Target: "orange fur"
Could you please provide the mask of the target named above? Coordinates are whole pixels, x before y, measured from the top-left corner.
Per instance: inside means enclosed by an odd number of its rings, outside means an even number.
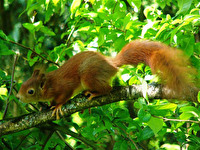
[[[168,46],[159,42],[136,40],[126,45],[113,61],[114,61],[117,66],[120,66],[126,64],[132,64],[134,65],[140,63],[138,62],[142,62],[150,66],[153,73],[153,74],[157,74],[161,79],[162,83],[169,89],[172,91],[170,93],[171,97],[182,98],[186,98],[187,95],[190,99],[196,99],[195,95],[198,89],[195,87],[193,78],[196,73],[195,69],[191,67],[189,61],[182,51]]]
[[[180,50],[175,49],[158,42],[144,41],[136,40],[126,45],[118,55],[114,58],[108,58],[96,52],[86,51],[88,52],[82,52],[76,55],[71,58],[63,65],[58,69],[54,71],[47,73],[46,75],[39,70],[35,70],[31,78],[24,82],[21,87],[19,91],[18,96],[21,100],[25,102],[42,101],[51,101],[52,105],[56,105],[54,112],[58,113],[62,105],[67,101],[74,95],[82,91],[86,91],[86,93],[90,95],[90,98],[108,93],[111,89],[110,82],[111,78],[115,75],[119,67],[126,64],[136,65],[142,62],[150,66],[152,70],[152,72],[158,74],[165,85],[176,93],[180,95],[184,94],[188,94],[194,86],[192,82],[193,81],[190,75],[194,73],[194,69],[187,67],[189,66],[189,62]]]

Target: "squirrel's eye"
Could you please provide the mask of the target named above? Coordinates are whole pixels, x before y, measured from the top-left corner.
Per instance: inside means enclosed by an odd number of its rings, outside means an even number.
[[[29,89],[31,90],[28,90],[28,94],[32,94],[30,95],[34,94],[34,90],[33,89]]]

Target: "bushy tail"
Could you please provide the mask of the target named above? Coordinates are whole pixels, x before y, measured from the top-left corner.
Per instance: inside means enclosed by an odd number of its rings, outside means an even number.
[[[196,97],[198,89],[195,87],[194,82],[194,76],[196,73],[195,69],[191,67],[189,61],[182,51],[168,46],[159,42],[146,41],[136,40],[126,45],[118,55],[113,60],[113,64],[118,67],[119,67],[126,64],[135,65],[139,63],[144,63],[150,66],[153,74],[157,74],[160,77],[161,81],[165,86],[170,91],[168,96],[171,95],[171,97],[182,98],[187,99],[188,97],[194,99],[196,99]]]
[[[149,64],[152,70],[152,73],[157,74],[160,78],[162,82],[167,88],[171,90],[169,93],[170,93],[171,97],[183,98],[185,99],[189,98],[193,100],[197,100],[196,99],[198,89],[196,88],[194,84],[194,80],[196,72],[194,68],[191,67],[189,62],[187,58],[183,55],[182,51],[175,49],[162,49],[158,51],[153,52],[149,60]]]

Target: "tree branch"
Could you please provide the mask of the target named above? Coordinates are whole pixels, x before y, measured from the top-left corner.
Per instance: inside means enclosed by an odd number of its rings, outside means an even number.
[[[71,104],[67,104],[63,106],[62,111],[64,112],[64,116],[60,116],[62,117],[60,118],[69,116],[76,112],[77,112],[93,107],[100,106],[116,102],[123,100],[134,100],[140,97],[142,97],[143,93],[142,92],[142,86],[140,85],[133,85],[135,86],[123,87],[114,87],[110,94],[103,96],[95,98],[91,101],[87,101],[85,97],[79,95],[71,100],[70,99]],[[51,116],[52,114],[52,110],[43,110],[45,111],[33,113],[17,117],[18,118],[13,118],[7,121],[3,120],[0,121],[0,136],[5,135],[24,130],[46,123],[50,121],[56,120],[56,118]],[[161,89],[160,87],[150,86],[149,84],[147,92],[149,98],[161,98]]]

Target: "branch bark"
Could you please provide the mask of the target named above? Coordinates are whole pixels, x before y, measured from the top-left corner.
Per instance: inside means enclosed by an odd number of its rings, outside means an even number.
[[[89,101],[84,97],[79,95],[70,100],[71,104],[67,104],[62,107],[62,111],[64,112],[64,116],[60,116],[62,117],[60,118],[69,116],[76,112],[77,112],[93,107],[100,106],[116,102],[124,100],[134,100],[138,98],[143,96],[143,87],[140,85],[133,85],[135,86],[121,87],[114,87],[110,94],[103,96],[92,99],[94,100]],[[56,120],[56,118],[51,116],[52,114],[52,110],[44,110],[44,111],[25,115],[10,119],[11,120],[1,120],[0,123],[0,136],[1,136],[17,132],[24,130],[41,125],[42,124],[48,123],[50,121]],[[149,85],[147,89],[147,94],[149,99],[154,98],[162,98],[162,91],[160,86],[158,87],[154,87],[156,86]]]

